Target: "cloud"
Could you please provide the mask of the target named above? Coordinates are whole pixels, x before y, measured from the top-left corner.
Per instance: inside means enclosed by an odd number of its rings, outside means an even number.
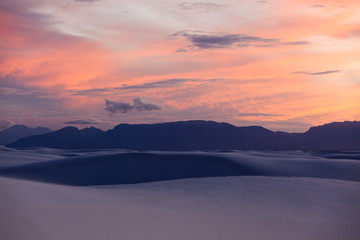
[[[358,27],[357,27],[354,29],[346,30],[342,32],[334,34],[333,36],[339,38],[359,38],[360,36],[360,28]]]
[[[67,91],[72,95],[77,96],[86,96],[95,94],[100,93],[106,93],[111,92],[115,89],[113,88],[91,88],[93,89],[77,90],[71,90]]]
[[[106,99],[105,100],[105,104],[106,108],[105,109],[111,113],[126,113],[133,110],[138,111],[147,111],[160,110],[161,106],[152,103],[148,103],[144,102],[141,98],[138,97],[133,99],[133,104],[126,103],[122,102],[117,102]]]
[[[120,87],[108,88],[99,88],[80,90],[70,90],[69,92],[73,95],[89,95],[99,93],[106,93],[124,90],[148,89],[159,88],[164,88],[176,86],[189,82],[198,82],[202,81],[203,82],[213,81],[216,79],[209,79],[205,80],[197,79],[190,79],[175,78],[173,79],[168,79],[141,84],[133,85],[124,85]]]
[[[307,41],[294,41],[292,42],[287,42],[281,43],[284,45],[307,45],[311,43]]]
[[[128,89],[146,89],[150,88],[169,87],[175,85],[184,84],[182,83],[188,82],[192,82],[201,81],[198,79],[188,79],[176,78],[174,79],[169,79],[158,81],[147,83],[142,84],[138,85],[126,85],[121,87],[115,88],[113,88],[119,90]]]
[[[183,10],[194,10],[207,11],[211,11],[218,10],[227,6],[228,5],[215,3],[197,2],[196,3],[180,2],[178,6]]]
[[[70,31],[57,28],[64,23],[57,22],[58,17],[68,13],[66,9],[74,7],[74,12],[78,9],[83,9],[80,5],[66,1],[66,4],[61,1],[22,1],[2,0],[0,3],[0,17],[3,23],[2,27],[1,36],[2,37],[0,63],[2,74],[8,74],[12,72],[19,71],[14,75],[24,77],[23,85],[27,85],[36,86],[65,85],[72,81],[74,85],[86,80],[90,80],[93,76],[104,72],[104,65],[107,65],[110,58],[111,53],[102,47],[100,43],[95,41],[84,34],[76,33],[75,28]],[[36,79],[31,79],[33,74],[38,75],[42,75],[42,78]],[[78,78],[70,80],[72,74],[79,74]],[[76,19],[75,13],[68,22]],[[92,5],[88,0],[84,5],[88,2]],[[100,60],[98,56],[102,56]]]
[[[61,87],[54,89],[45,88],[41,87],[28,86],[20,83],[27,78],[18,77],[8,74],[9,75],[0,76],[0,81],[2,85],[0,88],[1,99],[3,106],[8,108],[9,111],[19,111],[19,115],[23,113],[25,114],[31,112],[31,115],[34,116],[36,110],[52,111],[55,109],[59,110],[59,95],[62,91]],[[29,81],[37,78],[37,76],[28,76]]]
[[[180,48],[175,51],[177,52],[188,52],[188,50],[183,48]]]
[[[6,119],[1,119],[0,122],[0,128],[1,130],[6,129],[14,125],[15,124],[11,121]]]
[[[63,122],[65,124],[97,124],[102,123],[98,120],[94,119],[86,119],[82,120],[74,120]]]
[[[252,46],[275,43],[279,42],[279,39],[274,39],[251,36],[244,34],[227,34],[196,31],[195,32],[187,31],[182,31],[174,34],[169,37],[175,37],[182,36],[188,39],[192,44],[192,46],[201,49],[221,48],[240,47],[245,47]]]
[[[307,45],[311,43],[307,41],[299,41],[283,42],[279,39],[275,38],[267,38],[256,36],[252,36],[245,34],[227,34],[215,32],[191,31],[180,31],[168,36],[168,39],[173,39],[179,37],[184,37],[192,44],[186,48],[180,48],[175,52],[185,52],[190,50],[199,49],[207,49],[230,48],[253,47],[279,47],[285,45]]]
[[[313,75],[323,75],[337,73],[341,72],[341,70],[331,70],[327,71],[319,72],[314,72],[300,71],[292,72],[292,74],[298,74]]]
[[[75,0],[75,2],[95,2],[100,1],[102,0]]]
[[[276,114],[260,113],[241,113],[237,115],[240,116],[262,116],[266,117],[281,116],[285,116],[282,114]]]
[[[314,8],[324,8],[325,6],[321,4],[315,4],[310,7]]]

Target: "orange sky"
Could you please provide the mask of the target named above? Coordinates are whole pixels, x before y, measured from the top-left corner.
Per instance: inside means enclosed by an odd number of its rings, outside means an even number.
[[[136,123],[146,123],[198,119],[224,121],[238,126],[249,125],[261,125],[272,130],[283,130],[293,132],[303,132],[310,126],[335,121],[360,120],[360,2],[356,0],[254,0],[232,1],[154,1],[78,0],[56,1],[34,0],[17,1],[5,0],[0,2],[0,45],[0,83],[1,101],[0,129],[11,123],[46,126],[56,129],[65,126],[68,122],[89,124],[77,125],[82,128],[91,125],[106,129],[123,122]],[[105,105],[105,99],[109,100],[111,105]]]

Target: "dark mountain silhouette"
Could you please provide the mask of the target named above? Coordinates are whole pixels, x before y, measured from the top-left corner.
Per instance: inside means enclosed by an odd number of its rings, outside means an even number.
[[[84,148],[84,149],[107,148],[120,148],[138,150],[178,150],[182,151],[191,150],[229,150],[233,149],[248,150],[320,150],[343,151],[360,151],[360,122],[337,122],[310,128],[306,133],[296,133],[274,132],[259,126],[243,127],[237,127],[227,123],[219,123],[211,121],[205,121],[197,120],[192,121],[149,124],[121,124],[105,132],[99,129],[93,127],[80,130],[74,127],[67,127],[57,131],[37,136],[32,136],[21,139],[8,145],[8,147],[45,147],[71,149]]]
[[[44,127],[30,128],[26,126],[22,125],[15,125],[11,127],[3,130],[4,131],[0,131],[0,145],[4,146],[21,138],[22,138],[33,135],[38,135],[46,133],[52,131],[49,129]]]
[[[80,130],[75,127],[66,127],[56,131],[47,133],[42,135],[36,136],[30,136],[17,141],[7,146],[13,146],[14,144],[18,147],[38,147],[61,148],[91,148],[90,146],[96,147],[97,143],[98,143],[97,138],[101,136],[104,132],[101,130],[93,127],[87,128]]]
[[[360,150],[360,122],[335,122],[319,126],[310,128],[303,136],[304,141],[303,146],[308,149],[315,150],[321,148],[328,150]]]

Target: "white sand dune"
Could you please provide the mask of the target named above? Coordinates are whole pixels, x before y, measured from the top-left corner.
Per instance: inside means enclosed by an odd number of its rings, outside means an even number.
[[[0,212],[0,239],[14,240],[23,239],[33,240],[44,239],[90,240],[94,239],[155,239],[217,240],[222,239],[259,239],[340,240],[358,239],[359,234],[360,212],[360,183],[347,181],[305,178],[265,177],[217,177],[209,178],[178,180],[129,185],[98,187],[78,187],[64,186],[4,178],[0,180],[2,192],[0,199],[2,206]]]
[[[235,239],[258,240],[263,239],[290,240],[357,240],[360,235],[360,161],[350,157],[359,153],[324,153],[320,153],[255,151],[215,152],[164,152],[130,153],[124,150],[95,151],[38,149],[14,150],[9,149],[0,154],[0,165],[2,173],[12,173],[6,177],[0,177],[0,239],[13,240],[26,239],[31,240],[48,239],[53,240],[132,239],[177,240],[220,240]],[[127,171],[125,181],[137,179],[143,174],[149,176],[147,180],[154,181],[151,170],[163,177],[176,176],[177,180],[151,182],[136,184],[113,184],[99,185],[98,179],[106,178],[107,174],[120,174]],[[83,181],[87,186],[72,186],[52,184],[55,180],[63,184],[75,182],[59,181],[75,174],[80,176],[75,181]],[[211,175],[231,173],[233,167],[237,169],[239,176],[231,176],[205,177]],[[177,174],[184,170],[201,175],[201,178],[189,178],[190,174]],[[100,174],[95,178],[85,177],[90,173]],[[202,171],[190,171],[191,167],[202,168]],[[38,174],[46,177],[34,178]],[[135,160],[135,165],[128,164]],[[49,171],[44,175],[42,171]],[[157,168],[163,165],[167,167]]]
[[[360,181],[360,161],[351,159],[330,159],[312,155],[302,152],[267,152],[249,151],[219,152],[143,152],[111,151],[99,151],[91,152],[83,151],[45,150],[25,151],[23,156],[21,151],[6,152],[4,162],[9,166],[0,168],[0,176],[6,176],[52,183],[83,186],[117,184],[139,183],[165,180],[204,177],[225,176],[274,176],[323,178],[356,181]],[[9,165],[9,160],[15,162],[14,166]],[[26,160],[32,164],[24,164]]]

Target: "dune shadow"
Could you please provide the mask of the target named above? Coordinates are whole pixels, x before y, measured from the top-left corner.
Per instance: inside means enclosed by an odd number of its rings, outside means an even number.
[[[59,184],[83,186],[96,185],[123,184],[139,183],[175,179],[204,177],[227,176],[254,175],[259,173],[249,167],[240,166],[236,163],[223,157],[207,155],[164,154],[142,153],[123,153],[117,154],[97,156],[88,156],[67,158],[63,159],[12,167],[10,168],[0,169],[0,175],[4,176]]]

